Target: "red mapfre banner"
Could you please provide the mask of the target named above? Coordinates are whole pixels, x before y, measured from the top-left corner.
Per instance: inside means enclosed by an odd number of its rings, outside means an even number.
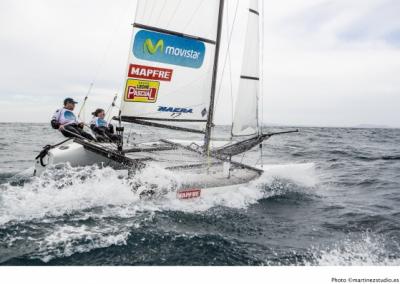
[[[171,81],[172,78],[173,70],[171,69],[162,68],[146,66],[142,65],[131,64],[129,67],[128,73],[128,77],[131,78],[146,79],[162,81]]]
[[[179,199],[186,199],[199,198],[201,195],[201,189],[186,189],[184,190],[179,190],[177,193],[178,200]]]

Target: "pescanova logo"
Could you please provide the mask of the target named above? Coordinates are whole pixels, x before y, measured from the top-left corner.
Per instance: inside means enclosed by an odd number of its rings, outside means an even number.
[[[204,62],[205,52],[205,44],[202,42],[197,40],[161,33],[144,30],[140,30],[135,37],[133,47],[134,56],[140,59],[187,67],[192,68],[200,68]]]

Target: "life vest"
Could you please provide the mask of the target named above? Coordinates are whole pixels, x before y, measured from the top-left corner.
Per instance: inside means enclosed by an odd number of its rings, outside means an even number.
[[[90,125],[96,127],[108,127],[108,125],[109,125],[107,121],[98,117],[93,117],[92,121],[91,121]]]
[[[54,114],[53,113],[52,120],[55,120],[61,125],[80,124],[79,123],[74,113],[68,109],[62,108],[63,109],[58,109]]]

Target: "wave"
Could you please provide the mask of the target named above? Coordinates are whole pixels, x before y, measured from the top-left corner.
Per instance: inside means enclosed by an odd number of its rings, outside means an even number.
[[[398,257],[394,257],[395,253],[395,248],[399,249],[399,244],[394,241],[390,243],[381,236],[373,234],[369,232],[365,232],[360,235],[350,235],[343,239],[331,245],[324,249],[313,248],[312,251],[313,259],[305,264],[308,265],[331,266],[396,266],[400,265],[400,260]]]
[[[235,209],[245,209],[265,198],[286,194],[291,189],[283,185],[290,182],[302,186],[314,186],[317,181],[313,164],[290,164],[288,165],[264,165],[265,173],[258,179],[245,186],[241,186],[235,190],[222,190],[213,195],[194,200],[186,201],[177,200],[174,190],[179,184],[180,177],[153,165],[145,168],[135,176],[133,182],[137,190],[160,188],[166,192],[160,199],[141,199],[138,193],[132,192],[132,180],[124,178],[122,173],[109,168],[99,168],[95,166],[79,168],[74,168],[67,165],[61,168],[52,168],[39,177],[34,177],[22,184],[10,184],[0,185],[0,231],[3,236],[0,241],[12,247],[19,247],[18,255],[3,256],[1,262],[18,261],[19,258],[30,263],[36,259],[46,264],[53,260],[112,246],[125,245],[133,230],[152,222],[156,212],[176,212],[200,214],[214,207],[227,207]],[[31,238],[28,248],[25,242],[26,238]],[[37,239],[32,237],[36,235],[41,236]]]
[[[2,183],[6,182],[16,174],[17,173],[13,173],[12,172],[8,173],[0,173],[0,183]]]
[[[319,183],[319,179],[316,172],[315,167],[315,163],[291,163],[293,164],[270,165],[266,164],[261,167],[264,171],[263,176],[256,182],[261,183],[269,183],[275,178],[292,181],[299,185],[310,188],[314,187]]]
[[[68,257],[77,253],[85,253],[100,248],[105,248],[113,245],[114,246],[126,245],[126,242],[130,234],[130,232],[122,228],[98,226],[93,227],[81,226],[74,226],[64,225],[57,228],[50,234],[43,239],[39,244],[38,251],[30,255],[29,259],[39,259],[46,263],[55,258],[61,258]]]
[[[337,240],[330,244],[324,244],[320,246],[311,246],[310,248],[282,250],[282,249],[273,250],[271,256],[267,257],[264,263],[265,265],[282,266],[400,266],[400,261],[399,254],[400,248],[400,244],[392,239],[388,239],[383,236],[369,232],[355,233],[346,235],[343,239]]]
[[[387,155],[389,156],[382,156],[381,159],[384,160],[400,160],[400,155],[392,155],[394,156]]]
[[[262,257],[259,257],[260,245],[240,242],[233,239],[228,239],[216,234],[190,234],[166,231],[134,229],[127,233],[123,232],[112,235],[99,235],[92,232],[86,232],[82,229],[70,228],[66,226],[60,229],[50,238],[46,239],[37,251],[27,256],[15,257],[5,261],[3,265],[131,265],[205,265],[259,265],[263,264]],[[74,239],[71,232],[78,233]]]
[[[126,265],[140,264],[175,265],[193,265],[206,263],[210,265],[249,265],[300,266],[396,266],[400,265],[400,259],[394,256],[393,249],[388,249],[389,245],[399,247],[399,244],[390,244],[381,237],[368,232],[361,235],[350,235],[322,249],[313,247],[307,250],[288,249],[275,251],[262,245],[243,242],[217,235],[185,234],[173,232],[144,231],[140,228],[129,231],[116,232],[116,230],[95,232],[82,227],[78,228],[63,226],[47,237],[41,244],[38,251],[29,256],[29,260],[39,259],[46,263],[54,260],[54,264],[71,262],[64,258],[76,255],[71,263],[76,263],[81,257],[75,254],[84,254],[83,263],[89,258],[91,262],[95,259],[103,264],[115,261],[112,256],[115,250],[119,258],[126,258]],[[192,256],[194,250],[199,250],[197,257]],[[94,251],[98,249],[106,249],[106,253],[101,251]],[[166,255],[160,259],[159,254]],[[133,260],[132,255],[138,258]]]
[[[58,216],[97,207],[103,207],[102,212],[105,216],[122,215],[134,216],[137,211],[145,211],[173,210],[194,212],[203,211],[215,206],[223,206],[235,208],[245,208],[261,199],[276,195],[283,194],[279,187],[268,187],[277,179],[285,179],[307,186],[313,186],[316,182],[313,164],[292,164],[288,165],[264,165],[265,173],[258,179],[245,186],[241,186],[236,190],[224,190],[197,200],[183,201],[177,199],[174,190],[180,183],[180,177],[160,168],[155,165],[147,167],[134,177],[136,193],[132,191],[132,182],[122,177],[121,172],[108,168],[99,168],[95,166],[80,168],[74,168],[67,165],[63,168],[47,170],[41,177],[35,177],[21,185],[6,184],[0,186],[0,225],[13,220],[19,221],[37,219],[53,216]],[[162,189],[166,193],[162,198],[151,200],[141,199],[137,191],[155,188]]]
[[[381,160],[386,161],[395,161],[400,160],[400,156],[398,155],[391,155],[375,156],[371,156],[355,155],[355,158],[360,160],[367,161],[377,161]]]
[[[97,167],[73,168],[68,165],[61,169],[53,169],[45,172],[42,176],[32,178],[30,182],[15,186],[11,184],[2,185],[0,188],[0,225],[13,220],[19,221],[43,218],[47,216],[58,216],[78,210],[100,206],[128,204],[138,199],[132,193],[128,185],[123,183],[118,173],[113,170],[108,168],[100,169]]]

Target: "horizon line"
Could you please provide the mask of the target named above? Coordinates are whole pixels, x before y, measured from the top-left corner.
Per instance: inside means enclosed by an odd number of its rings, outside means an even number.
[[[400,129],[400,126],[377,125],[372,124],[368,124],[350,125],[352,126],[346,125],[321,125],[293,124],[289,124],[281,123],[283,124],[275,123],[265,123],[261,126],[264,127],[290,127],[311,128],[341,128],[362,129]],[[14,123],[23,124],[46,124],[50,122],[37,122],[15,121],[0,121],[0,124],[10,124]],[[218,124],[215,126],[232,126],[229,124]]]

